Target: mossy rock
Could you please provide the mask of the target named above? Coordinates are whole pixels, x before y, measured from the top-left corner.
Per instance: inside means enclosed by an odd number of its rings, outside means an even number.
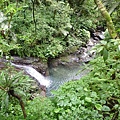
[[[59,56],[66,56],[72,54],[74,54],[79,48],[79,46],[71,46],[67,48],[64,52],[65,53],[63,53]]]

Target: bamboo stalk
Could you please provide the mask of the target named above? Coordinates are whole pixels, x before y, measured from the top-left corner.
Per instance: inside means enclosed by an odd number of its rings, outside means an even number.
[[[110,16],[110,15],[106,9],[106,8],[101,1],[102,0],[94,0],[94,1],[101,13],[104,18],[105,18],[107,25],[108,30],[111,37],[112,38],[114,39],[117,38],[117,33],[116,33],[114,25],[111,17]]]

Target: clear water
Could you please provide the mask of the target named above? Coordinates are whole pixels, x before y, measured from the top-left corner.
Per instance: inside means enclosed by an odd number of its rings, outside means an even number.
[[[83,65],[82,64],[78,64],[76,65],[68,66],[64,66],[60,65],[55,68],[53,68],[49,69],[50,74],[51,75],[47,78],[52,81],[52,82],[48,88],[47,94],[48,96],[51,95],[51,91],[54,90],[56,90],[62,85],[66,82],[71,81],[69,80],[74,80],[79,79],[84,76],[84,75],[88,73],[88,70],[86,70],[82,72],[79,72],[83,69]]]
[[[82,72],[80,72],[84,67],[83,65],[78,63],[79,64],[69,65],[71,66],[66,66],[60,65],[54,68],[49,68],[49,73],[51,74],[47,77],[45,77],[40,73],[33,68],[29,66],[23,65],[17,65],[13,63],[10,63],[14,66],[24,70],[26,72],[31,76],[37,80],[41,85],[43,85],[47,87],[47,96],[51,96],[52,95],[51,92],[52,90],[56,90],[62,85],[66,82],[70,81],[71,80],[77,80],[79,79],[88,73],[88,70],[86,70]]]

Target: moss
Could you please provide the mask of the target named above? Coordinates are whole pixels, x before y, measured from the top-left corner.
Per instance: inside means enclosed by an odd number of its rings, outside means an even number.
[[[61,62],[69,62],[70,60],[70,56],[64,56],[60,58]]]

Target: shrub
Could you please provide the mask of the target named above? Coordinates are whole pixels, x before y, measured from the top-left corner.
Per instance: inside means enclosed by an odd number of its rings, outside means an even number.
[[[3,70],[0,74],[0,116],[2,117],[6,117],[12,114],[17,115],[18,117],[18,115],[26,117],[26,114],[24,102],[30,97],[29,91],[30,89],[30,84],[32,83],[29,77],[24,75],[23,74],[23,73],[15,71],[9,66],[9,67],[5,69],[7,70]],[[23,116],[22,114],[23,111]],[[19,105],[21,106],[18,106]]]
[[[100,43],[96,48],[100,51],[97,51],[101,53],[98,57],[94,59],[89,63],[89,67],[91,72],[89,74],[78,81],[71,81],[67,83],[63,86],[57,91],[53,92],[55,96],[54,101],[56,109],[54,111],[56,114],[59,120],[72,120],[76,119],[81,120],[104,120],[102,119],[109,120],[119,120],[120,118],[119,112],[120,108],[120,80],[119,82],[120,76],[120,63],[118,59],[120,58],[120,53],[119,55],[120,50],[119,47],[120,39],[110,40],[106,41],[101,41],[101,45]]]

